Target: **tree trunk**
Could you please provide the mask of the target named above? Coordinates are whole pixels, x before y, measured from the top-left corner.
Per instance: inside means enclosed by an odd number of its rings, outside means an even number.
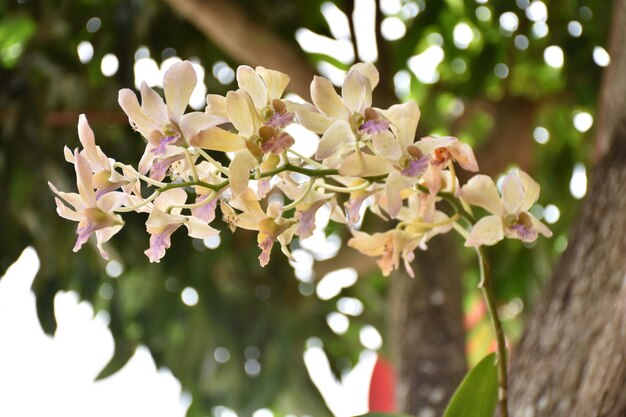
[[[466,371],[464,331],[463,327],[461,271],[454,253],[454,247],[459,245],[450,235],[436,237],[431,241],[427,252],[417,252],[414,265],[416,276],[413,280],[401,272],[394,274],[391,287],[390,302],[391,314],[390,321],[391,338],[397,374],[397,407],[404,412],[415,416],[434,417],[442,414],[449,399]]]
[[[552,279],[533,313],[512,364],[511,408],[515,417],[566,416],[626,417],[626,213],[626,91],[626,54],[623,47],[626,41],[626,1],[619,0],[614,3],[614,18],[610,49],[612,62],[604,80],[601,108],[604,116],[599,117],[603,124],[599,130],[600,150],[604,156],[597,165],[589,188],[590,192],[569,238],[570,244],[556,268]],[[606,132],[610,133],[610,140],[605,139]]]

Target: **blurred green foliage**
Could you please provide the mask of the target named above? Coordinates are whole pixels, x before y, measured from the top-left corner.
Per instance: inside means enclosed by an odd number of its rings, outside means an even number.
[[[245,416],[261,407],[270,407],[278,414],[329,414],[306,374],[301,355],[309,336],[321,339],[337,374],[355,364],[360,350],[359,327],[368,322],[384,332],[386,281],[375,271],[341,293],[364,301],[365,313],[352,320],[347,334],[338,337],[326,324],[326,315],[336,310],[336,298],[324,302],[311,295],[312,285],[295,280],[292,268],[279,255],[263,270],[258,265],[255,235],[223,232],[221,246],[214,250],[177,233],[162,264],[149,264],[142,252],[149,245],[141,216],[128,216],[126,228],[110,244],[112,257],[124,266],[120,276],[112,279],[92,245],[73,255],[74,225],[57,218],[47,180],[64,190],[72,189],[73,168],[63,161],[62,148],[78,146],[75,124],[79,113],[86,112],[101,147],[118,161],[137,161],[144,143],[129,129],[116,103],[117,89],[133,86],[134,51],[146,44],[158,63],[168,55],[165,48],[173,48],[181,58],[198,57],[207,70],[205,80],[209,92],[223,94],[236,84],[223,85],[210,73],[214,62],[222,60],[233,68],[238,64],[160,1],[149,0],[81,1],[47,1],[19,0],[0,5],[0,215],[1,219],[0,275],[27,245],[34,245],[42,260],[42,269],[35,283],[42,325],[53,332],[52,298],[59,289],[74,290],[98,309],[109,310],[117,355],[105,375],[121,367],[139,343],[149,347],[158,364],[169,367],[193,396],[189,417],[207,415],[217,405],[229,406]],[[524,14],[525,1],[401,1],[404,8],[396,14],[407,26],[403,38],[378,44],[387,59],[377,64],[386,78],[380,86],[393,92],[392,76],[403,70],[411,77],[409,96],[417,100],[423,110],[418,134],[454,134],[473,145],[496,175],[514,164],[522,164],[542,185],[541,207],[551,203],[560,209],[560,219],[551,226],[556,237],[533,244],[532,252],[515,240],[490,249],[498,299],[513,312],[505,323],[510,335],[520,335],[523,321],[518,306],[530,305],[566,243],[567,231],[579,205],[568,189],[574,163],[590,164],[592,129],[582,134],[572,126],[574,111],[586,111],[595,116],[601,70],[592,59],[594,46],[605,46],[610,7],[585,0],[566,0],[548,7],[548,35],[539,38],[532,34],[532,23]],[[235,3],[297,48],[293,34],[300,26],[331,37],[320,8],[322,1],[240,0]],[[407,59],[439,43],[444,53],[438,82],[424,85],[407,68]],[[467,266],[463,279],[467,290],[466,307],[470,315],[481,309],[474,290],[478,279],[471,251],[463,252]],[[467,333],[474,363],[490,347],[487,323],[480,321]],[[245,352],[250,345],[259,349],[262,370],[257,378],[244,373]],[[467,49],[456,48],[453,35],[456,24],[464,21],[475,34]],[[563,68],[546,66],[543,55],[548,45],[560,45],[565,57]],[[120,68],[112,78],[101,75],[100,61],[107,52],[117,55]],[[520,24],[514,34],[503,31],[498,22],[504,12],[515,12]],[[94,57],[84,65],[78,60],[77,45],[88,40],[94,47]],[[181,302],[181,290],[191,286],[199,292],[199,303],[192,308]],[[533,140],[533,130],[540,125],[549,131],[549,141],[542,145]],[[311,65],[327,62],[345,69],[337,60],[323,54],[310,54]],[[216,347],[228,348],[231,360],[221,365],[213,358]],[[580,38],[567,34],[568,22],[579,21],[584,29]],[[515,47],[515,36],[524,34],[528,40],[527,50]],[[93,17],[100,18],[101,28],[90,32],[85,25]],[[508,75],[500,79],[493,70],[499,64],[507,65]],[[418,14],[406,17],[407,3],[417,5]],[[489,11],[489,19],[478,19],[477,8]],[[337,229],[346,241],[348,231]],[[489,152],[493,148],[505,149],[499,153]]]

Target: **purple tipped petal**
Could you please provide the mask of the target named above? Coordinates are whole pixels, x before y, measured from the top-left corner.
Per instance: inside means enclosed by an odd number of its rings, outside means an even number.
[[[265,153],[280,154],[285,151],[292,146],[295,142],[294,138],[286,132],[282,132],[276,137],[272,137],[264,142],[261,146],[261,150]]]
[[[299,220],[297,228],[295,234],[302,239],[310,237],[315,229],[315,215],[318,209],[325,204],[325,201],[320,201],[315,204],[309,209],[305,211],[299,213]]]
[[[344,207],[346,208],[346,212],[349,225],[354,225],[359,222],[360,218],[360,209],[364,201],[369,197],[369,193],[364,193],[344,203]]]
[[[417,177],[423,174],[426,170],[428,166],[429,160],[429,156],[424,156],[420,158],[411,158],[409,161],[408,166],[404,169],[400,171],[402,175],[413,178]]]
[[[271,127],[275,129],[280,129],[284,128],[290,124],[294,121],[295,115],[293,112],[288,112],[282,113],[276,112],[271,116],[270,120],[265,123],[265,125]]]
[[[172,164],[177,161],[184,157],[181,155],[175,155],[168,158],[158,160],[154,163],[150,169],[150,178],[160,182],[165,176],[167,171]]]
[[[156,234],[152,234],[150,238],[150,247],[144,252],[150,260],[150,262],[154,262],[158,263],[165,254],[167,248],[171,247],[171,235],[180,225],[170,225],[165,228],[161,233]]]
[[[271,187],[271,179],[267,178],[269,179],[262,179],[258,181],[257,186],[257,194],[260,199],[261,199],[265,198],[268,192],[270,191]]]
[[[200,219],[208,223],[209,223],[215,219],[215,213],[217,201],[216,197],[209,202],[199,207],[192,209],[192,216]],[[208,198],[209,194],[204,194],[206,195],[202,195],[196,199],[196,203],[200,203]]]
[[[78,252],[82,246],[96,230],[96,224],[90,222],[84,225],[79,225],[76,232],[78,236],[75,245],[73,249],[74,252]]]
[[[270,235],[261,241],[258,245],[262,251],[258,258],[262,267],[266,266],[270,259],[270,255],[275,241],[274,237]]]
[[[389,128],[389,122],[384,119],[371,119],[366,121],[358,128],[359,132],[367,134],[372,135],[378,134],[387,131]]]
[[[522,224],[517,224],[511,228],[516,232],[519,239],[525,242],[532,242],[537,239],[538,235],[537,231],[532,228],[526,226]]]
[[[173,143],[178,139],[178,135],[172,135],[161,139],[158,146],[151,151],[155,155],[161,155],[165,154],[167,146]]]

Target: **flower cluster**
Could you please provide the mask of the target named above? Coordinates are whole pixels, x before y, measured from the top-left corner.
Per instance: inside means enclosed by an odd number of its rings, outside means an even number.
[[[59,192],[51,183],[60,216],[78,222],[75,252],[95,233],[102,257],[108,256],[102,245],[121,229],[124,223],[119,213],[134,211],[148,213],[146,228],[150,236],[149,247],[145,252],[151,262],[159,262],[169,247],[171,235],[183,225],[191,237],[203,239],[220,233],[211,226],[218,209],[231,231],[240,228],[257,231],[261,265],[266,265],[276,241],[286,256],[290,257],[289,245],[294,237],[307,238],[315,228],[315,213],[323,206],[329,207],[332,220],[354,227],[367,200],[370,211],[387,220],[394,219],[393,227],[384,232],[371,234],[351,228],[350,246],[367,255],[376,257],[384,275],[399,267],[401,257],[408,272],[416,249],[425,249],[430,238],[453,229],[469,230],[466,246],[492,245],[506,237],[531,242],[540,234],[551,236],[549,229],[527,211],[538,198],[539,186],[524,171],[507,175],[502,184],[502,198],[491,178],[478,174],[461,187],[455,173],[454,163],[469,172],[479,171],[472,148],[454,137],[429,137],[414,139],[421,111],[413,100],[384,109],[372,107],[372,92],[380,78],[373,64],[358,63],[348,71],[340,95],[328,79],[316,76],[311,85],[312,104],[283,98],[290,77],[282,73],[261,67],[240,66],[237,71],[238,89],[224,96],[208,94],[205,112],[185,112],[197,78],[191,63],[186,61],[174,64],[163,77],[164,99],[144,83],[140,88],[141,104],[133,90],[122,89],[118,99],[132,126],[146,140],[146,147],[136,169],[107,157],[96,143],[85,116],[79,118],[78,133],[83,149],[65,150],[66,160],[75,165],[78,193]],[[314,156],[305,157],[293,149],[296,140],[287,129],[294,122],[320,135]],[[473,223],[470,205],[484,208],[491,214]],[[283,199],[268,198],[278,192]],[[449,203],[443,211],[440,202]]]

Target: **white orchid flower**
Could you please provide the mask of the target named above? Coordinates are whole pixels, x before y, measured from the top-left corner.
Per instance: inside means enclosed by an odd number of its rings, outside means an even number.
[[[499,195],[495,184],[491,178],[485,175],[477,175],[471,178],[461,191],[461,197],[466,203],[484,208],[491,214],[479,220],[473,227],[465,246],[493,245],[506,237],[519,239],[525,242],[531,242],[537,239],[539,233],[551,238],[552,232],[528,211],[537,200],[539,195],[540,187],[529,175],[519,169],[516,173],[507,174],[502,183],[502,196]]]

